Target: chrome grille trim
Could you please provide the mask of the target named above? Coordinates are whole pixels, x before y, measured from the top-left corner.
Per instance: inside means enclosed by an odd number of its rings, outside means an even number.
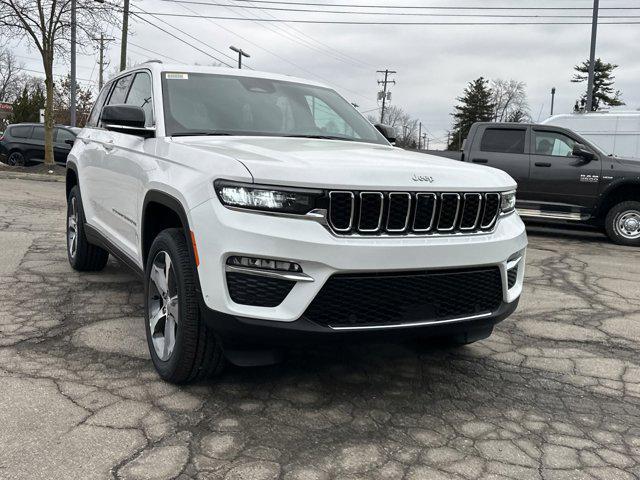
[[[463,212],[462,217],[463,219],[467,206],[467,199],[472,196],[478,198],[478,205],[474,223],[471,227],[462,227],[462,219],[461,222],[460,227],[459,227],[461,231],[468,231],[476,229],[480,219],[480,215],[483,210],[483,201],[482,203],[483,198],[482,194],[478,193],[466,193],[462,196],[464,197],[464,202],[462,212]]]
[[[329,206],[328,219],[331,226],[336,232],[348,232],[352,229],[354,216],[354,210],[355,197],[352,191],[329,191]],[[331,213],[332,209],[332,199],[334,194],[347,194],[351,196],[350,217],[349,224],[347,228],[337,228],[333,223],[331,219],[332,217]]]
[[[386,232],[399,233],[403,232],[407,230],[410,216],[411,212],[412,202],[412,197],[410,193],[406,192],[389,192],[388,197]],[[400,229],[395,229],[389,228],[389,223],[391,215],[391,200],[393,196],[405,196],[407,199],[407,210],[405,218],[404,226]]]
[[[419,204],[419,199],[422,197],[431,197],[433,200],[433,205],[430,222],[428,227],[426,228],[419,229],[415,227],[416,220],[416,216],[414,214],[414,219],[412,231],[417,232],[428,232],[432,230],[435,218],[437,206],[437,195],[434,193],[416,193],[416,203],[416,210]]]
[[[460,209],[460,195],[456,193],[441,193],[440,196],[440,212],[438,217],[437,230],[446,232],[447,231],[453,231],[455,228],[458,221],[458,217]],[[444,198],[451,196],[456,197],[456,209],[454,217],[451,227],[441,228],[440,225],[442,218],[442,207],[444,203]]]
[[[367,192],[360,192],[359,196],[360,200],[358,227],[358,232],[373,233],[378,232],[381,228],[384,209],[384,195],[380,192]],[[364,195],[374,195],[380,198],[380,211],[379,211],[377,227],[374,229],[365,229],[361,227],[362,219],[362,207],[363,203],[362,201]]]
[[[483,229],[487,229],[492,228],[495,223],[496,222],[500,212],[501,196],[499,193],[485,193],[485,205],[483,210],[483,219],[486,212],[486,209],[489,203],[488,199],[491,195],[491,197],[497,198],[497,206],[495,214],[491,218],[491,222],[487,224],[481,223],[480,228]]]

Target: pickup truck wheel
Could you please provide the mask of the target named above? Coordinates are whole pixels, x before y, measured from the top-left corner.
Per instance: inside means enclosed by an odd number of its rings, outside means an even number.
[[[605,222],[606,233],[612,241],[618,244],[632,246],[640,246],[640,202],[636,201],[624,201],[612,207],[607,214]]]
[[[220,342],[207,328],[201,316],[196,285],[196,272],[191,260],[187,243],[181,229],[166,229],[157,236],[150,249],[145,272],[145,327],[148,346],[153,363],[161,378],[172,383],[180,384],[195,381],[219,373],[224,365],[224,358]]]
[[[80,194],[79,188],[75,185],[70,192],[67,201],[67,253],[69,262],[73,269],[80,271],[100,271],[105,267],[109,256],[108,252],[100,247],[89,243],[86,237],[84,227],[85,219]]]

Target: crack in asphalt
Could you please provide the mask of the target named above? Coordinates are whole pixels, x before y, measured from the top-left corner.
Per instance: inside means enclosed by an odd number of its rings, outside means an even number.
[[[3,478],[244,479],[486,479],[640,479],[640,300],[637,295],[640,278],[640,251],[608,244],[604,238],[585,241],[579,236],[530,235],[525,292],[517,312],[497,327],[491,338],[456,350],[430,343],[323,346],[292,350],[281,365],[250,369],[228,368],[220,377],[183,388],[164,383],[157,377],[148,358],[143,322],[142,284],[112,258],[103,273],[81,274],[72,270],[66,260],[64,226],[64,184],[0,179],[0,243],[5,233],[24,232],[33,240],[20,254],[18,269],[0,277],[3,296],[0,312],[0,425],[0,474]]]

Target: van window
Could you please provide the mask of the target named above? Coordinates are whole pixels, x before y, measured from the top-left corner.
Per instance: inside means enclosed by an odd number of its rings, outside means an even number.
[[[32,127],[30,126],[15,126],[11,128],[10,132],[11,136],[18,138],[27,138],[29,135],[31,131]]]
[[[36,126],[35,128],[34,126],[33,132],[31,138],[34,140],[40,140],[44,141],[45,135],[45,131],[44,127],[40,126]]]
[[[89,117],[86,125],[90,127],[95,127],[97,126],[101,111],[107,95],[111,87],[111,83],[107,83],[109,84],[105,85],[94,103],[93,108]]]
[[[489,128],[485,130],[481,143],[481,151],[488,152],[523,154],[525,141],[526,130],[522,129],[501,129]]]
[[[555,132],[534,131],[534,152],[538,155],[558,156],[565,157],[572,156],[573,147],[576,142],[569,137],[563,134]]]
[[[152,91],[150,76],[146,73],[142,72],[136,74],[136,75],[126,100],[126,104],[138,106],[142,108],[145,114],[145,126],[149,126],[153,125]]]

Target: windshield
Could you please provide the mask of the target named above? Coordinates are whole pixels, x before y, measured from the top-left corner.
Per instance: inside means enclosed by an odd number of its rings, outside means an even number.
[[[330,89],[292,82],[237,76],[200,73],[176,73],[164,72],[162,78],[166,135],[170,136],[187,135],[247,135],[324,138],[384,144],[388,144],[382,135],[347,102],[334,91]]]

